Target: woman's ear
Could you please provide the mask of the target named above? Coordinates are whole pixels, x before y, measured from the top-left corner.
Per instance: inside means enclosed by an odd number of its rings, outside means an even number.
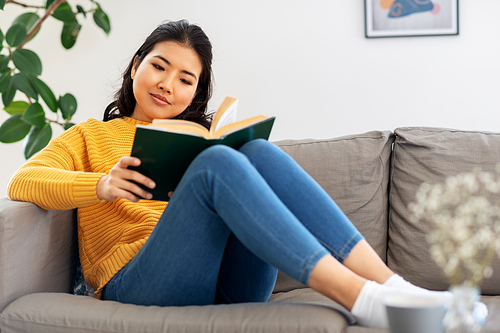
[[[137,56],[136,56],[133,61],[133,64],[131,70],[131,79],[133,80],[135,76],[136,70],[136,66],[137,66],[136,62]]]

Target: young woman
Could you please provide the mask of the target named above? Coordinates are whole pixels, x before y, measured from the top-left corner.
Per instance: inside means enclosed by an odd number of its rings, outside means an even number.
[[[195,305],[241,302],[266,302],[273,289],[278,269],[338,302],[351,311],[361,325],[386,328],[387,321],[381,301],[384,296],[393,293],[432,293],[409,284],[385,265],[335,203],[312,178],[278,147],[264,140],[251,141],[237,150],[222,146],[209,147],[193,161],[168,203],[140,198],[155,199],[135,182],[154,189],[154,181],[126,167],[141,164],[140,160],[129,156],[137,124],[146,124],[155,118],[177,118],[195,121],[208,127],[207,103],[211,95],[211,44],[201,28],[184,21],[162,24],[150,35],[133,57],[123,76],[123,83],[115,101],[106,108],[103,122],[92,119],[75,126],[59,136],[18,170],[9,184],[8,192],[11,199],[33,202],[46,209],[78,209],[78,230],[80,257],[85,279],[96,290],[96,298],[145,305]]]

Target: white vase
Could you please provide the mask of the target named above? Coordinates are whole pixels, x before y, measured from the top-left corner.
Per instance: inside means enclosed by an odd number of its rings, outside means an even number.
[[[474,316],[473,309],[474,311],[474,303],[480,300],[480,289],[476,287],[468,287],[460,285],[461,286],[451,286],[450,290],[453,295],[452,301],[443,319],[443,326],[445,329],[445,333],[477,333],[482,332],[482,324],[484,323],[478,321],[477,316]]]

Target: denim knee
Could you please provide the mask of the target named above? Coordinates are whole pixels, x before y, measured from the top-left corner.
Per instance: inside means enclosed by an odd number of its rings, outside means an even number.
[[[195,160],[199,160],[207,166],[220,163],[227,163],[230,161],[244,157],[241,153],[234,149],[228,146],[220,144],[218,144],[209,147],[202,151]]]
[[[277,147],[277,146],[264,139],[256,139],[248,142],[243,145],[243,146],[238,150],[247,152],[256,151],[261,151],[265,149],[267,149],[271,147]]]
[[[232,148],[228,146],[221,144],[217,144],[207,148],[200,153],[200,157],[211,158],[226,157],[230,155],[232,155],[237,151]]]

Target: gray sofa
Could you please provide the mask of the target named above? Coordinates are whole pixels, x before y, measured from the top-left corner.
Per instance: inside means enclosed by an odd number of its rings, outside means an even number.
[[[97,300],[91,297],[70,294],[77,256],[75,211],[45,211],[30,203],[14,202],[4,198],[0,202],[0,326],[1,333],[22,332],[322,332],[374,333],[387,331],[358,327],[345,309],[321,295],[280,273],[270,302],[263,304],[249,304],[177,307],[144,307]],[[409,221],[408,204],[413,201],[418,186],[424,181],[441,181],[448,175],[471,170],[477,166],[490,171],[500,160],[500,133],[484,133],[432,128],[399,128],[393,131],[377,131],[325,140],[285,140],[277,143],[300,163],[326,190],[346,213],[389,267],[413,283],[429,289],[444,290],[448,288],[446,278],[430,257],[425,239],[425,227]],[[500,333],[500,260],[496,257],[493,263],[494,275],[482,284],[483,300],[489,307],[488,331]]]

